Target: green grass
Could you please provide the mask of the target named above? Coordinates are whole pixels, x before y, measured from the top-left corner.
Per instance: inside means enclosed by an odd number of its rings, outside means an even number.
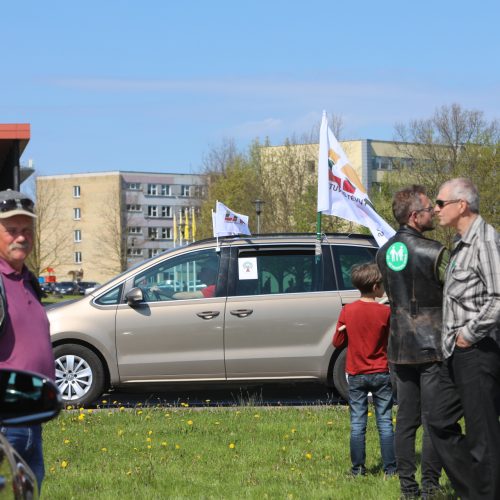
[[[117,406],[96,410],[64,411],[59,418],[44,426],[46,477],[43,488],[43,497],[50,499],[79,499],[83,497],[111,499],[210,498],[301,499],[305,498],[372,499],[397,499],[399,494],[399,481],[395,478],[384,481],[374,416],[370,416],[367,437],[367,477],[352,479],[349,475],[349,417],[347,407],[281,408],[213,408],[193,409],[181,406],[174,408],[137,408],[129,410]]]

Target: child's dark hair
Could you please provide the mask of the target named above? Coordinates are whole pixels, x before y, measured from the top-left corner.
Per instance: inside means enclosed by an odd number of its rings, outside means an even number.
[[[382,281],[382,275],[376,263],[366,263],[359,265],[353,266],[351,270],[351,280],[353,285],[362,293],[371,293],[374,285]]]

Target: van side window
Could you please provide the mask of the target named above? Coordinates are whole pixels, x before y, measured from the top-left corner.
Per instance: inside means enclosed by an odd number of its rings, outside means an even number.
[[[235,296],[247,295],[303,293],[321,290],[322,261],[315,258],[314,249],[282,249],[278,250],[266,249],[245,249],[238,250],[238,268],[235,283]]]
[[[334,245],[333,247],[335,264],[335,272],[338,283],[339,290],[350,290],[355,289],[351,281],[351,270],[354,265],[370,262],[374,262],[377,248],[342,245]]]
[[[105,293],[94,301],[100,305],[117,305],[120,301],[122,289],[122,284]]]

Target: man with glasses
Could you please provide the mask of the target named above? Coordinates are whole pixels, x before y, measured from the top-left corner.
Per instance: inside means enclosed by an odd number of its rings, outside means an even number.
[[[55,376],[54,359],[50,340],[49,323],[44,309],[40,302],[42,294],[36,278],[26,267],[25,262],[33,247],[33,236],[35,215],[33,202],[25,195],[16,191],[0,191],[0,368],[32,371],[40,373],[53,380]],[[1,431],[34,472],[40,489],[44,473],[41,428],[40,424],[31,426],[2,428]]]
[[[395,448],[402,498],[432,498],[440,489],[441,463],[432,445],[427,428],[427,417],[433,395],[437,389],[439,366],[441,360],[442,290],[445,270],[449,255],[441,243],[424,237],[423,233],[433,229],[433,207],[423,186],[414,185],[396,192],[392,203],[393,214],[400,226],[396,234],[377,252],[377,263],[383,275],[384,285],[391,306],[390,331],[388,345],[388,359],[392,365],[397,388],[398,409],[395,436]],[[421,464],[422,472],[422,487],[421,491],[415,477],[416,467],[415,441],[417,430],[423,423],[424,427]]]
[[[500,234],[479,215],[479,196],[476,186],[467,178],[457,178],[444,183],[440,189],[435,209],[440,225],[456,229],[459,237],[452,251],[444,288],[442,345],[444,361],[441,370],[438,390],[429,424],[432,440],[448,475],[458,495],[464,499],[500,499],[500,266]],[[458,422],[464,416],[466,435],[462,434],[461,427]]]

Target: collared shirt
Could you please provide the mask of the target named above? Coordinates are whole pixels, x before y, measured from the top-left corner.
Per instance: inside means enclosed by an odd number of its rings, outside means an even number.
[[[36,372],[45,375],[51,379],[55,378],[54,358],[50,341],[49,322],[43,307],[40,303],[30,281],[29,272],[25,266],[21,273],[17,272],[4,260],[0,259],[0,270],[7,300],[7,315],[2,335],[0,339],[0,368],[6,368]]]
[[[458,333],[461,333],[464,339],[472,344],[476,343],[485,337],[490,336],[500,343],[500,244],[499,233],[479,215],[473,222],[465,234],[456,244],[452,253],[446,276],[443,305],[443,354],[446,359],[452,355]]]

